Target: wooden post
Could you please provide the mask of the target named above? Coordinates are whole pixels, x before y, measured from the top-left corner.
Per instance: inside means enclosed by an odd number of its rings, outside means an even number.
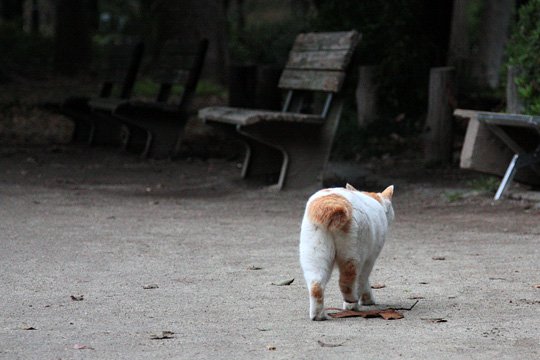
[[[515,79],[518,74],[518,69],[512,66],[508,67],[507,77],[506,94],[507,106],[506,111],[509,113],[514,113],[519,114],[523,113],[524,107],[518,92],[517,86],[515,82]]]
[[[377,88],[376,83],[374,80],[375,66],[360,66],[358,69],[358,82],[355,93],[357,112],[358,127],[363,128],[375,120],[377,113]]]
[[[455,94],[454,68],[450,67],[437,67],[430,70],[428,112],[424,132],[424,159],[427,164],[446,164],[451,162],[452,158],[453,133],[452,118],[453,109],[455,105],[454,92]]]

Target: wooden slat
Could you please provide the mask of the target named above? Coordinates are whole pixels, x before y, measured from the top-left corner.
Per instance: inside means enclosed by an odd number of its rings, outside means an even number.
[[[286,68],[305,69],[332,70],[345,70],[350,60],[352,52],[349,48],[345,50],[341,50],[331,51],[323,50],[304,52],[291,51],[286,67]]]
[[[293,51],[305,51],[328,50],[341,50],[354,49],[360,39],[360,34],[355,31],[350,31],[348,32],[316,33],[306,33],[298,35],[293,46]]]
[[[279,87],[285,89],[320,91],[338,92],[342,86],[345,76],[345,72],[335,71],[313,70],[300,70],[286,69],[282,74],[279,83]]]
[[[184,84],[187,80],[189,75],[189,71],[185,70],[180,70],[172,68],[172,69],[163,68],[156,71],[152,77],[153,80],[159,83],[166,84]]]

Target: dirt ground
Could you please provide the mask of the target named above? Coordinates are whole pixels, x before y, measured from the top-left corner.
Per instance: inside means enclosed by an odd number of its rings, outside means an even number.
[[[353,358],[380,359],[539,359],[540,355],[540,211],[536,204],[509,199],[494,205],[488,194],[470,188],[470,176],[454,169],[425,171],[412,163],[399,169],[392,163],[370,168],[380,189],[392,182],[396,185],[395,198],[396,222],[370,280],[385,287],[373,291],[381,307],[414,307],[399,320],[351,318],[312,323],[308,318],[308,297],[298,260],[299,223],[309,191],[275,192],[240,181],[237,162],[220,160],[141,161],[133,156],[106,149],[65,146],[0,149],[0,339],[0,359],[248,359],[342,359]],[[341,304],[335,275],[327,293],[326,306],[335,307]],[[295,279],[290,286],[271,285],[286,279]],[[174,332],[164,339],[153,339],[164,331]]]

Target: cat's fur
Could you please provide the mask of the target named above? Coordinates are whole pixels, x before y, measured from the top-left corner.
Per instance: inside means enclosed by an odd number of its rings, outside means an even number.
[[[310,301],[309,317],[313,320],[326,320],[328,315],[324,312],[324,292],[334,266],[338,268],[340,273],[339,284],[344,300],[343,309],[357,310],[359,299],[363,305],[371,305],[375,303],[368,278],[385,241],[388,228],[394,217],[394,212],[391,201],[394,187],[390,186],[381,193],[371,193],[358,191],[348,184],[345,188],[334,188],[321,190],[311,196],[307,203],[301,229],[300,244],[300,261],[308,289]]]

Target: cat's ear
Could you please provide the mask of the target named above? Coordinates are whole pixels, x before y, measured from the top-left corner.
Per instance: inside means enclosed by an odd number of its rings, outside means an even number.
[[[359,191],[353,187],[353,186],[348,183],[346,185],[346,189],[348,190],[355,191]]]
[[[393,195],[394,187],[393,185],[389,186],[381,193],[381,195],[382,197],[387,199],[390,200],[391,200]]]

